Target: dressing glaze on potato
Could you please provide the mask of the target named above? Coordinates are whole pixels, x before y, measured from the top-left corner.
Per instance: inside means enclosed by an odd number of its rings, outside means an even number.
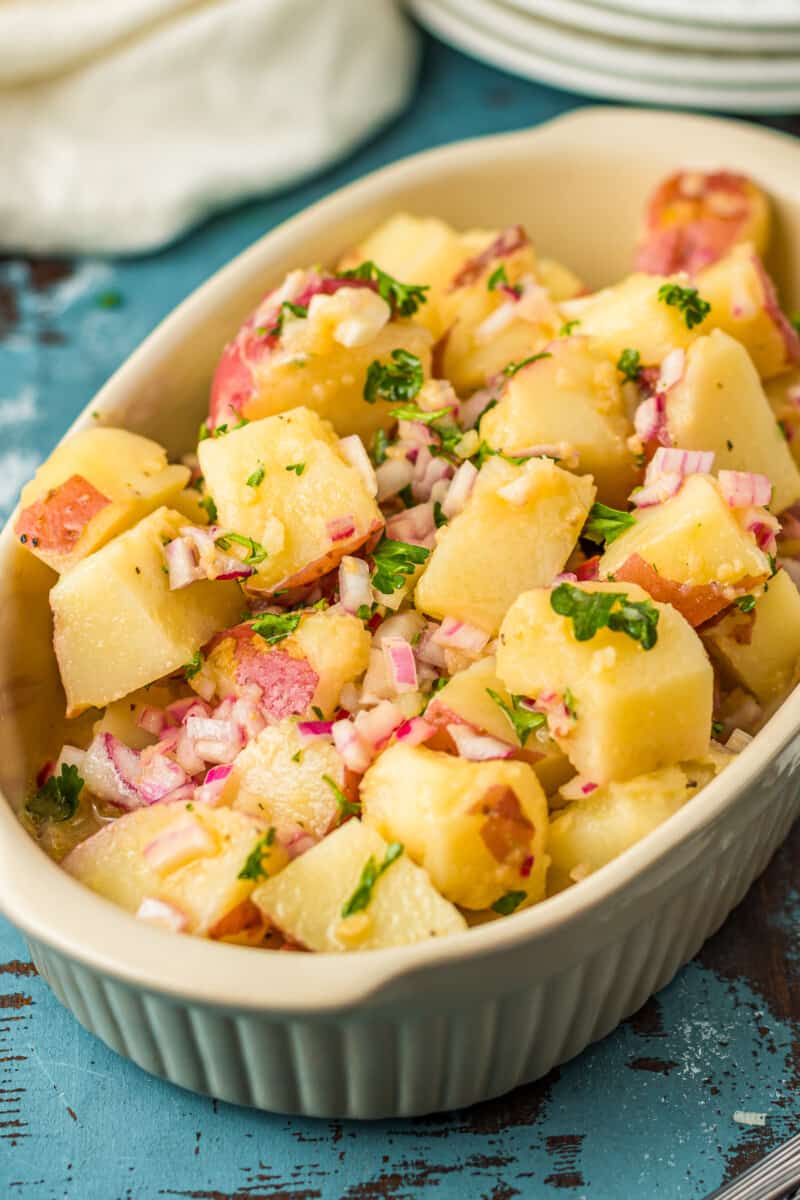
[[[413,944],[510,917],[598,871],[695,798],[744,747],[797,681],[800,658],[800,342],[761,260],[770,242],[769,200],[756,183],[732,171],[679,169],[657,187],[644,215],[633,272],[587,294],[580,269],[543,256],[521,224],[456,231],[436,216],[395,214],[352,247],[332,247],[335,269],[300,264],[282,280],[265,280],[265,297],[221,353],[198,443],[175,465],[158,444],[120,429],[90,429],[66,439],[25,488],[14,527],[21,544],[51,567],[54,644],[70,719],[89,710],[55,760],[43,763],[21,816],[33,837],[77,879],[139,920],[167,930],[264,949],[340,953]]]

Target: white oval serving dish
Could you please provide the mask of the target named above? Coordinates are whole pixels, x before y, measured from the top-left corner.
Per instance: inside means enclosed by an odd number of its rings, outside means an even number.
[[[63,702],[51,648],[47,590],[52,574],[17,545],[8,524],[0,542],[0,784],[8,802],[0,801],[0,907],[26,934],[37,969],[84,1026],[145,1069],[190,1089],[280,1112],[359,1118],[409,1115],[468,1105],[534,1079],[604,1035],[666,983],[715,931],[765,866],[800,810],[800,690],[795,692],[733,765],[668,822],[581,885],[511,918],[420,946],[339,956],[269,953],[169,934],[141,924],[61,871],[29,838],[14,816],[34,767],[60,743]],[[205,408],[209,378],[222,344],[265,290],[297,263],[329,260],[388,214],[401,209],[440,215],[459,226],[498,226],[522,220],[540,249],[573,265],[594,288],[627,270],[643,199],[655,181],[674,165],[729,166],[755,175],[775,198],[779,252],[772,264],[790,308],[800,303],[800,204],[796,188],[800,147],[789,138],[734,122],[667,113],[587,108],[534,130],[458,144],[419,155],[357,182],[273,231],[211,279],[168,318],[95,397],[75,427],[99,419],[147,433],[179,454],[191,443]]]

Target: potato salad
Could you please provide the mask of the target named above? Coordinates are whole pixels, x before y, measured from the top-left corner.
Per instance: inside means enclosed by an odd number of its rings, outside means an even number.
[[[731,762],[796,683],[800,647],[800,341],[762,261],[771,232],[768,200],[755,183],[730,171],[679,171],[659,186],[646,206],[632,273],[600,291],[587,291],[579,269],[538,255],[526,228],[457,231],[435,217],[393,216],[330,267],[297,267],[271,289],[220,355],[196,449],[174,465],[158,443],[99,421],[65,440],[24,489],[14,528],[20,543],[52,569],[53,643],[64,689],[69,740],[32,781],[22,818],[31,834],[74,878],[142,921],[176,932],[274,950],[341,952],[410,944],[506,918],[586,879],[674,814]]]

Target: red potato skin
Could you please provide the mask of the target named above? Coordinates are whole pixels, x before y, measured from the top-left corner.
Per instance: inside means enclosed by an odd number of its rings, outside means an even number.
[[[470,809],[470,813],[486,815],[486,819],[480,830],[481,837],[492,856],[500,863],[505,863],[514,858],[521,858],[529,851],[534,832],[534,826],[523,812],[517,794],[507,785],[498,784],[489,788],[483,797]]]
[[[15,527],[15,531],[24,545],[50,553],[67,554],[74,548],[92,519],[112,501],[81,476],[73,475],[63,483],[20,512]]]
[[[636,254],[634,269],[648,273],[669,275],[683,271],[693,275],[725,256],[736,242],[743,241],[753,220],[754,205],[762,203],[760,194],[748,177],[725,171],[706,173],[680,171],[665,179],[651,195],[646,210],[643,233]],[[700,186],[683,191],[689,178]],[[715,208],[714,196],[720,198]]]
[[[269,586],[268,593],[304,587],[327,575],[338,566],[341,559],[346,555],[353,555],[373,538],[384,526],[384,522],[376,520],[366,532],[358,533],[352,538],[332,543],[330,548],[324,555],[308,564],[295,574]],[[245,589],[248,593],[264,595],[264,589],[259,588],[257,576],[245,582]]]
[[[216,635],[206,649],[207,658],[212,659],[214,655],[224,656],[232,642],[232,656],[235,672],[235,684],[243,688],[254,685],[261,691],[260,705],[267,719],[276,722],[287,716],[297,715],[307,711],[319,682],[319,675],[305,658],[294,656],[279,644],[272,647],[247,624],[241,624]]]
[[[449,290],[453,291],[475,283],[489,266],[497,259],[505,258],[529,244],[528,234],[520,224],[504,229],[483,251],[467,260],[452,279]]]
[[[655,601],[672,605],[695,628],[705,623],[730,606],[732,602],[728,589],[724,589],[718,584],[688,585],[664,578],[638,554],[633,554],[614,572],[614,581],[632,583],[641,586]],[[737,582],[736,594],[743,594],[764,581],[747,577]]]

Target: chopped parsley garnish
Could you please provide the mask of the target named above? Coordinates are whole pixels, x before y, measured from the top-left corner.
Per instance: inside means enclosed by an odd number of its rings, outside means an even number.
[[[441,502],[437,501],[434,501],[433,512],[434,521],[436,528],[440,528],[448,523],[448,519],[443,510]]]
[[[356,614],[358,618],[364,622],[368,622],[371,618],[372,614],[372,610],[371,605],[363,604],[358,607]]]
[[[524,901],[527,897],[526,891],[510,891],[499,898],[495,903],[491,905],[492,910],[503,916],[509,915],[515,911]]]
[[[384,301],[390,305],[395,313],[407,317],[413,315],[426,300],[430,285],[422,285],[404,284],[383,271],[371,260],[367,260],[354,269],[341,272],[339,277],[361,279],[374,281],[377,285],[378,293]]]
[[[628,529],[635,524],[635,517],[630,513],[607,506],[600,503],[594,503],[590,511],[582,535],[592,541],[598,543],[604,542],[609,545]]]
[[[361,816],[361,805],[357,802],[350,801],[341,789],[329,775],[323,774],[322,779],[332,791],[338,807],[338,820],[337,824],[341,824],[344,819],[349,816]]]
[[[325,720],[325,715],[322,710],[319,706],[313,706],[312,711],[315,717],[319,720]]]
[[[403,843],[393,842],[388,845],[383,861],[378,865],[372,854],[368,859],[362,871],[357,887],[341,909],[341,915],[345,918],[366,909],[371,901],[374,887],[379,879],[402,854],[404,850]]]
[[[749,613],[755,608],[756,602],[756,597],[750,593],[739,597],[734,600],[734,604],[744,613]]]
[[[197,441],[200,442],[206,440],[212,436],[208,425],[206,421],[204,421],[199,425]]]
[[[724,726],[723,722],[714,720],[712,723],[711,728],[712,736],[717,737],[721,735],[724,731]]]
[[[231,426],[227,423],[223,423],[216,426],[213,431],[207,432],[206,436],[212,437],[216,439],[224,436],[231,432],[242,428],[250,423],[248,418],[241,417],[237,424]],[[204,440],[202,437],[200,440]]]
[[[513,377],[520,370],[524,367],[536,361],[552,357],[551,353],[546,351],[535,354],[517,362],[512,362],[506,365],[503,369],[502,374],[507,377]]]
[[[291,760],[292,762],[299,763],[302,761],[302,749],[299,749],[292,755]]]
[[[800,333],[800,311],[794,311],[789,318],[790,323],[796,332]]]
[[[199,673],[202,668],[204,660],[202,652],[198,649],[192,656],[188,663],[184,665],[183,670],[186,680],[190,680]]]
[[[578,716],[576,702],[573,694],[570,688],[567,687],[564,692],[564,704],[568,714],[573,720],[577,720]]]
[[[702,322],[711,311],[710,303],[701,298],[696,288],[684,287],[675,283],[667,283],[660,286],[658,292],[658,300],[672,307],[676,307],[683,316],[687,328],[691,329]]]
[[[77,766],[73,764],[62,763],[59,775],[52,774],[27,802],[26,810],[37,822],[47,820],[59,822],[67,820],[73,817],[77,809],[79,797],[84,783]]]
[[[407,576],[413,574],[417,566],[425,563],[430,555],[430,550],[424,547],[390,539],[383,536],[373,552],[375,568],[372,578],[372,586],[379,592],[388,595],[404,586]]]
[[[566,322],[562,325],[558,332],[558,337],[567,337],[571,336],[574,329],[582,323],[577,318]]]
[[[264,613],[256,616],[248,622],[255,633],[264,639],[268,644],[273,645],[285,639],[297,629],[302,617],[302,613],[284,613],[280,614]]]
[[[411,484],[408,484],[398,491],[397,495],[407,509],[414,505],[413,493]]]
[[[306,318],[308,315],[308,310],[305,306],[294,304],[288,301],[283,301],[279,310],[275,324],[270,328],[260,327],[254,331],[259,336],[278,337],[282,334],[286,311],[299,318]]]
[[[265,834],[258,839],[238,875],[238,879],[256,881],[267,876],[268,872],[264,869],[263,859],[274,842],[275,838],[275,827],[270,827]]]
[[[513,465],[520,466],[528,462],[531,456],[521,456],[517,457],[508,455],[499,450],[492,448],[484,439],[479,444],[478,449],[472,457],[479,470],[489,457],[498,456]],[[550,457],[542,455],[541,457]]]
[[[767,556],[769,561],[771,574],[770,573],[770,578],[774,577],[777,573],[778,569],[778,565],[776,556],[769,554]]]
[[[401,407],[390,410],[390,415],[398,419],[419,422],[431,426],[437,421],[452,414],[452,408],[448,407],[433,411],[427,411],[412,403]]]
[[[622,633],[640,643],[644,650],[652,649],[657,641],[658,610],[651,601],[631,601],[625,593],[607,592],[586,592],[567,582],[558,585],[551,593],[550,601],[552,609],[560,615],[571,618],[573,625],[573,632],[577,641],[589,641],[602,627]]]
[[[300,462],[288,465],[284,468],[288,472],[294,472],[299,477],[304,473],[306,466],[305,462]]]
[[[481,411],[474,423],[473,428],[478,429],[478,428],[483,417],[490,411],[497,406],[499,402],[497,398],[492,398]]]
[[[210,524],[215,524],[218,519],[218,513],[216,505],[212,497],[207,495],[199,499],[198,503],[201,508],[205,510]]]
[[[376,466],[380,466],[386,461],[388,440],[386,432],[380,428],[376,433],[373,441],[372,456],[373,461]]]
[[[268,557],[268,553],[262,545],[250,537],[233,532],[228,532],[215,538],[215,544],[227,551],[232,543],[245,547],[248,552],[244,562],[250,565],[255,565],[263,561]]]
[[[618,370],[628,382],[637,382],[642,369],[642,365],[640,359],[640,352],[632,348],[627,348],[622,350],[616,365]]]
[[[487,290],[491,292],[501,288],[512,290],[519,298],[522,289],[517,285],[511,285],[508,279],[505,266],[504,264],[500,264],[490,275],[487,282]]]
[[[257,488],[263,482],[265,475],[265,469],[263,463],[259,463],[257,467],[246,480],[246,485],[252,488]]]
[[[371,404],[380,399],[396,402],[411,401],[417,396],[424,383],[424,371],[420,358],[406,350],[399,348],[392,351],[390,355],[391,363],[385,363],[375,360],[370,364],[367,370],[363,392],[364,399]]]
[[[486,690],[491,699],[498,705],[510,722],[513,727],[521,746],[524,747],[529,735],[546,724],[546,717],[544,713],[532,711],[522,704],[523,697],[516,695],[511,695],[511,705],[507,704],[499,694],[491,688],[487,688]]]

